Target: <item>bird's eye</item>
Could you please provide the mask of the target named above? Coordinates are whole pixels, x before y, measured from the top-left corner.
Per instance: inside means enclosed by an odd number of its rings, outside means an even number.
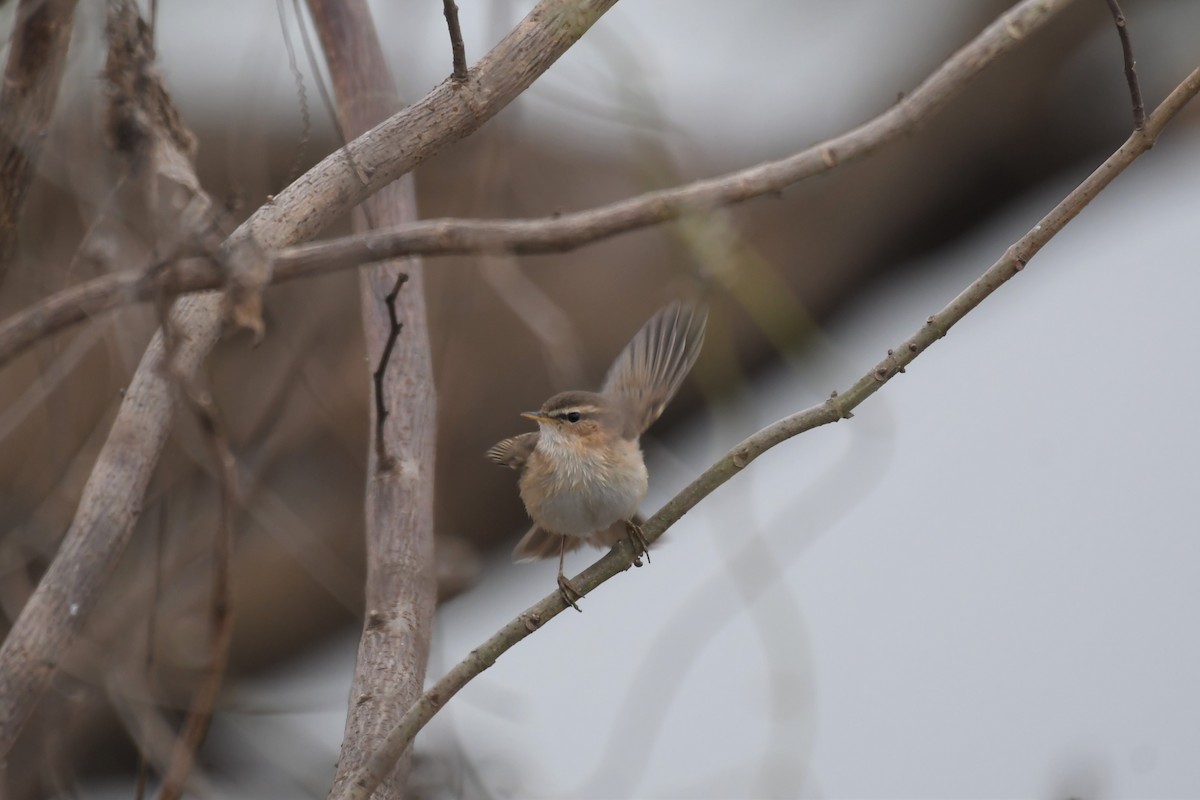
[[[576,411],[571,411],[566,414],[565,417],[566,420],[571,423],[575,423],[579,421],[581,417],[580,413]]]

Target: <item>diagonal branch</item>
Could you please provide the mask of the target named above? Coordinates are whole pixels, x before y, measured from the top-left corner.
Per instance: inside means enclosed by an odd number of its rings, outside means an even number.
[[[1151,147],[1165,126],[1200,90],[1200,67],[1180,84],[1129,139],[1112,155],[951,302],[936,314],[843,393],[834,392],[829,400],[771,424],[741,442],[662,507],[641,529],[651,544],[699,502],[771,448],[806,431],[851,417],[853,410],[882,387],[1008,280],[1019,274],[1046,243],[1082,211],[1111,181]],[[436,682],[406,714],[340,800],[366,800],[391,765],[406,752],[414,737],[452,696],[510,649],[567,608],[562,595],[556,591],[517,616]],[[632,565],[637,555],[627,540],[623,540],[608,553],[570,581],[586,594]]]
[[[420,100],[330,155],[252,215],[224,244],[220,260],[231,267],[231,287],[251,292],[262,284],[256,268],[258,248],[275,249],[313,237],[347,211],[441,149],[475,131],[522,92],[588,30],[617,0],[541,0],[519,25],[477,64],[464,84],[441,83]],[[173,415],[169,378],[163,372],[164,350],[161,332],[150,343],[126,392],[109,435],[84,488],[76,514],[53,561],[0,648],[0,756],[7,753],[57,669],[59,656],[68,650],[131,537],[151,473],[165,443]],[[218,340],[223,318],[220,298],[206,294],[178,301],[173,312],[182,338],[174,361],[184,375],[194,374]]]
[[[921,125],[972,82],[984,68],[1038,29],[1074,0],[1026,0],[989,26],[942,65],[903,100],[875,118],[846,133],[782,159],[667,190],[655,191],[592,210],[538,219],[496,221],[444,219],[410,223],[389,230],[286,249],[274,255],[272,281],[277,282],[351,268],[365,263],[408,255],[444,255],[470,253],[536,254],[564,251],[625,232],[680,218],[687,213],[741,202],[780,191],[796,183],[866,157]],[[163,288],[138,270],[105,276],[58,293],[0,323],[0,368],[40,338],[108,309],[153,299]],[[181,265],[174,271],[168,291],[189,292],[220,288],[226,279],[215,265],[195,260]]]

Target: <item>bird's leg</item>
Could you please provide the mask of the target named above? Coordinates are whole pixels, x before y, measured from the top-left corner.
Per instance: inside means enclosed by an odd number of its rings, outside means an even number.
[[[561,535],[560,540],[560,554],[557,581],[560,593],[564,601],[577,611],[582,612],[576,601],[584,598],[584,596],[566,577],[564,573],[564,564],[566,537]]]
[[[640,556],[645,555],[647,564],[650,562],[648,543],[644,536],[640,526],[631,519],[623,521],[635,552],[635,565],[640,567]]]

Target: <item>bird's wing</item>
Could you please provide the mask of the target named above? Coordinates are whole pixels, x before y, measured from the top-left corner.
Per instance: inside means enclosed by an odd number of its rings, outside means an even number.
[[[538,442],[538,432],[529,432],[503,440],[488,450],[486,454],[489,459],[496,464],[508,466],[516,470],[521,470]]]
[[[610,367],[601,391],[607,395],[624,398],[628,402],[631,413],[625,435],[631,439],[640,436],[660,415],[694,364],[701,350],[707,321],[706,307],[675,302],[658,311],[637,333]]]

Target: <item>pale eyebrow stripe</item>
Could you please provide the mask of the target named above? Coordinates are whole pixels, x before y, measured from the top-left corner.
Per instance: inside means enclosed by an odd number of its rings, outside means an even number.
[[[577,412],[582,414],[589,413],[597,413],[601,410],[597,406],[591,405],[585,406],[573,406],[560,409],[550,412],[555,416],[568,414],[572,412]]]

